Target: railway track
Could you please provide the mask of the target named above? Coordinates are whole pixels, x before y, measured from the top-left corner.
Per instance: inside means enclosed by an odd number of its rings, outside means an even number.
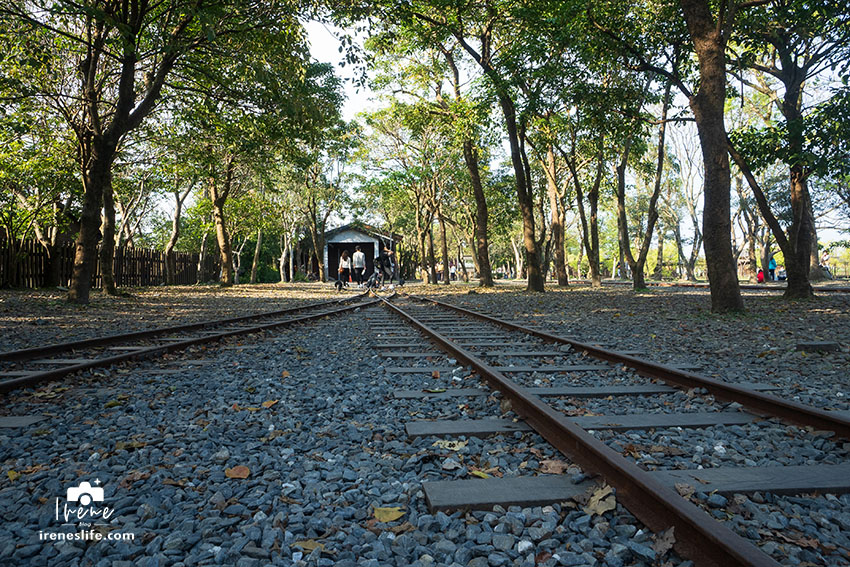
[[[386,368],[386,372],[435,380],[438,387],[396,391],[396,399],[462,400],[490,395],[488,389],[452,387],[458,383],[458,363],[472,369],[491,389],[501,392],[502,408],[488,419],[419,420],[406,423],[407,435],[452,437],[506,434],[534,430],[589,475],[599,475],[616,490],[616,498],[652,530],[659,532],[674,528],[677,551],[702,566],[774,566],[782,564],[741,535],[745,528],[760,529],[742,520],[739,495],[836,494],[850,492],[850,453],[830,437],[850,438],[850,416],[782,400],[760,384],[732,384],[708,378],[684,368],[660,365],[640,357],[561,337],[430,299],[411,297],[385,303],[401,320],[376,324],[379,344],[400,366]],[[515,504],[530,506],[566,500],[579,489],[563,476],[540,476],[425,482],[423,488],[431,510],[474,508],[484,509]],[[680,432],[707,430],[728,435],[726,446],[705,447]],[[792,438],[790,450],[770,446],[777,431]],[[850,564],[850,549],[831,550],[834,559]],[[770,455],[758,460],[772,466],[760,466],[755,453]],[[519,419],[504,419],[510,409]],[[718,522],[717,517],[742,521]],[[817,507],[818,497],[811,497],[812,506]]]
[[[130,360],[156,356],[185,349],[192,346],[221,340],[225,338],[265,331],[348,311],[377,303],[379,299],[363,300],[366,293],[337,300],[319,302],[297,307],[251,315],[214,320],[100,337],[0,353],[0,394],[20,388],[33,386],[42,382],[61,379],[80,371],[104,367]],[[343,305],[353,301],[352,305]]]

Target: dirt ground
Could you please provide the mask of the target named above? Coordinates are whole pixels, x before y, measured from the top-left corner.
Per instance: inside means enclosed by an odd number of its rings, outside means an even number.
[[[525,292],[522,284],[500,281],[496,288],[486,291],[467,283],[444,286],[408,285],[406,292],[438,296],[509,319],[531,323],[554,332],[588,342],[607,343],[611,348],[637,350],[660,362],[701,364],[703,373],[723,379],[750,382],[772,381],[815,393],[825,407],[850,398],[850,293],[821,293],[811,301],[785,301],[777,291],[744,291],[747,312],[727,315],[711,314],[708,289],[667,287],[636,293],[626,286],[606,286],[597,290],[581,284],[564,289],[549,287],[544,295]],[[174,324],[276,310],[339,296],[330,283],[240,285],[225,289],[214,286],[165,287],[129,289],[130,297],[110,297],[98,292],[88,306],[70,305],[59,291],[0,291],[0,351]],[[796,344],[808,341],[833,341],[841,344],[841,352],[827,354],[796,352]]]

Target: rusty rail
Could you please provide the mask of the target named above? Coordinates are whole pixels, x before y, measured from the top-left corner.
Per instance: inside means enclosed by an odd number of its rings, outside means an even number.
[[[182,350],[193,345],[216,341],[224,338],[279,328],[376,304],[381,301],[378,298],[328,311],[321,311],[286,320],[261,324],[251,327],[225,331],[201,337],[194,337],[184,340],[133,351],[112,356],[47,370],[32,375],[0,381],[0,395],[18,388],[30,386],[43,382],[58,379],[79,371],[108,366],[122,362]],[[333,301],[314,304],[310,307],[324,306]],[[235,323],[234,319],[222,320],[221,324]],[[297,309],[285,310],[288,312],[297,311],[309,308],[305,306]],[[246,317],[234,318],[243,322]],[[102,337],[103,340],[109,341],[111,337]],[[100,346],[100,344],[89,344],[88,346]],[[205,322],[206,326],[216,322]],[[113,344],[111,341],[102,344]],[[271,315],[267,313],[263,317]]]
[[[0,352],[0,361],[23,361],[77,349],[103,346],[155,337],[163,335],[200,329],[209,326],[218,326],[239,323],[264,318],[284,315],[308,309],[346,302],[367,295],[362,293],[344,299],[326,301],[280,310],[219,320],[211,320],[193,323],[106,336],[36,347],[4,352]]]
[[[617,498],[639,519],[654,531],[663,531],[673,526],[676,539],[675,549],[701,567],[779,567],[779,563],[683,498],[678,493],[657,481],[648,473],[576,425],[537,396],[529,392],[473,354],[388,301],[384,301],[385,305],[425,333],[461,362],[471,366],[493,387],[511,401],[513,410],[547,441],[578,464],[586,471],[602,475],[609,484],[617,489]]]
[[[630,367],[645,377],[660,379],[671,385],[687,388],[704,388],[717,398],[739,403],[755,413],[774,416],[791,422],[821,430],[834,431],[837,435],[850,440],[850,417],[780,398],[774,395],[756,391],[695,373],[674,368],[637,357],[623,354],[510,322],[434,299],[410,295],[414,299],[439,305],[494,324],[533,335],[547,342],[565,344],[584,351],[595,358]]]

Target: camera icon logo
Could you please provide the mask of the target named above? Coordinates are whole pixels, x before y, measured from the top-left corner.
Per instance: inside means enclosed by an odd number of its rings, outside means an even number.
[[[104,499],[104,490],[100,487],[92,487],[90,483],[86,481],[82,481],[78,487],[69,487],[67,490],[67,500],[70,502],[79,502],[82,506],[87,506],[93,502],[102,502]]]

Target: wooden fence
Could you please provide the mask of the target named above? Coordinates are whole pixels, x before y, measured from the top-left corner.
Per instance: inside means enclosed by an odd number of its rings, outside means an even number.
[[[0,237],[0,288],[43,288],[50,280],[51,270],[56,270],[59,285],[68,287],[74,264],[75,247],[73,243],[64,243],[56,246],[54,259],[57,265],[52,265],[47,250],[36,240],[28,239],[11,242]],[[113,269],[116,283],[119,287],[160,285],[166,282],[166,258],[164,252],[148,249],[122,247],[115,250]],[[176,252],[176,284],[187,285],[198,283],[198,253]],[[213,249],[213,254],[206,254],[202,281],[217,280],[220,272],[218,256]],[[103,287],[99,260],[92,281],[93,287]]]

